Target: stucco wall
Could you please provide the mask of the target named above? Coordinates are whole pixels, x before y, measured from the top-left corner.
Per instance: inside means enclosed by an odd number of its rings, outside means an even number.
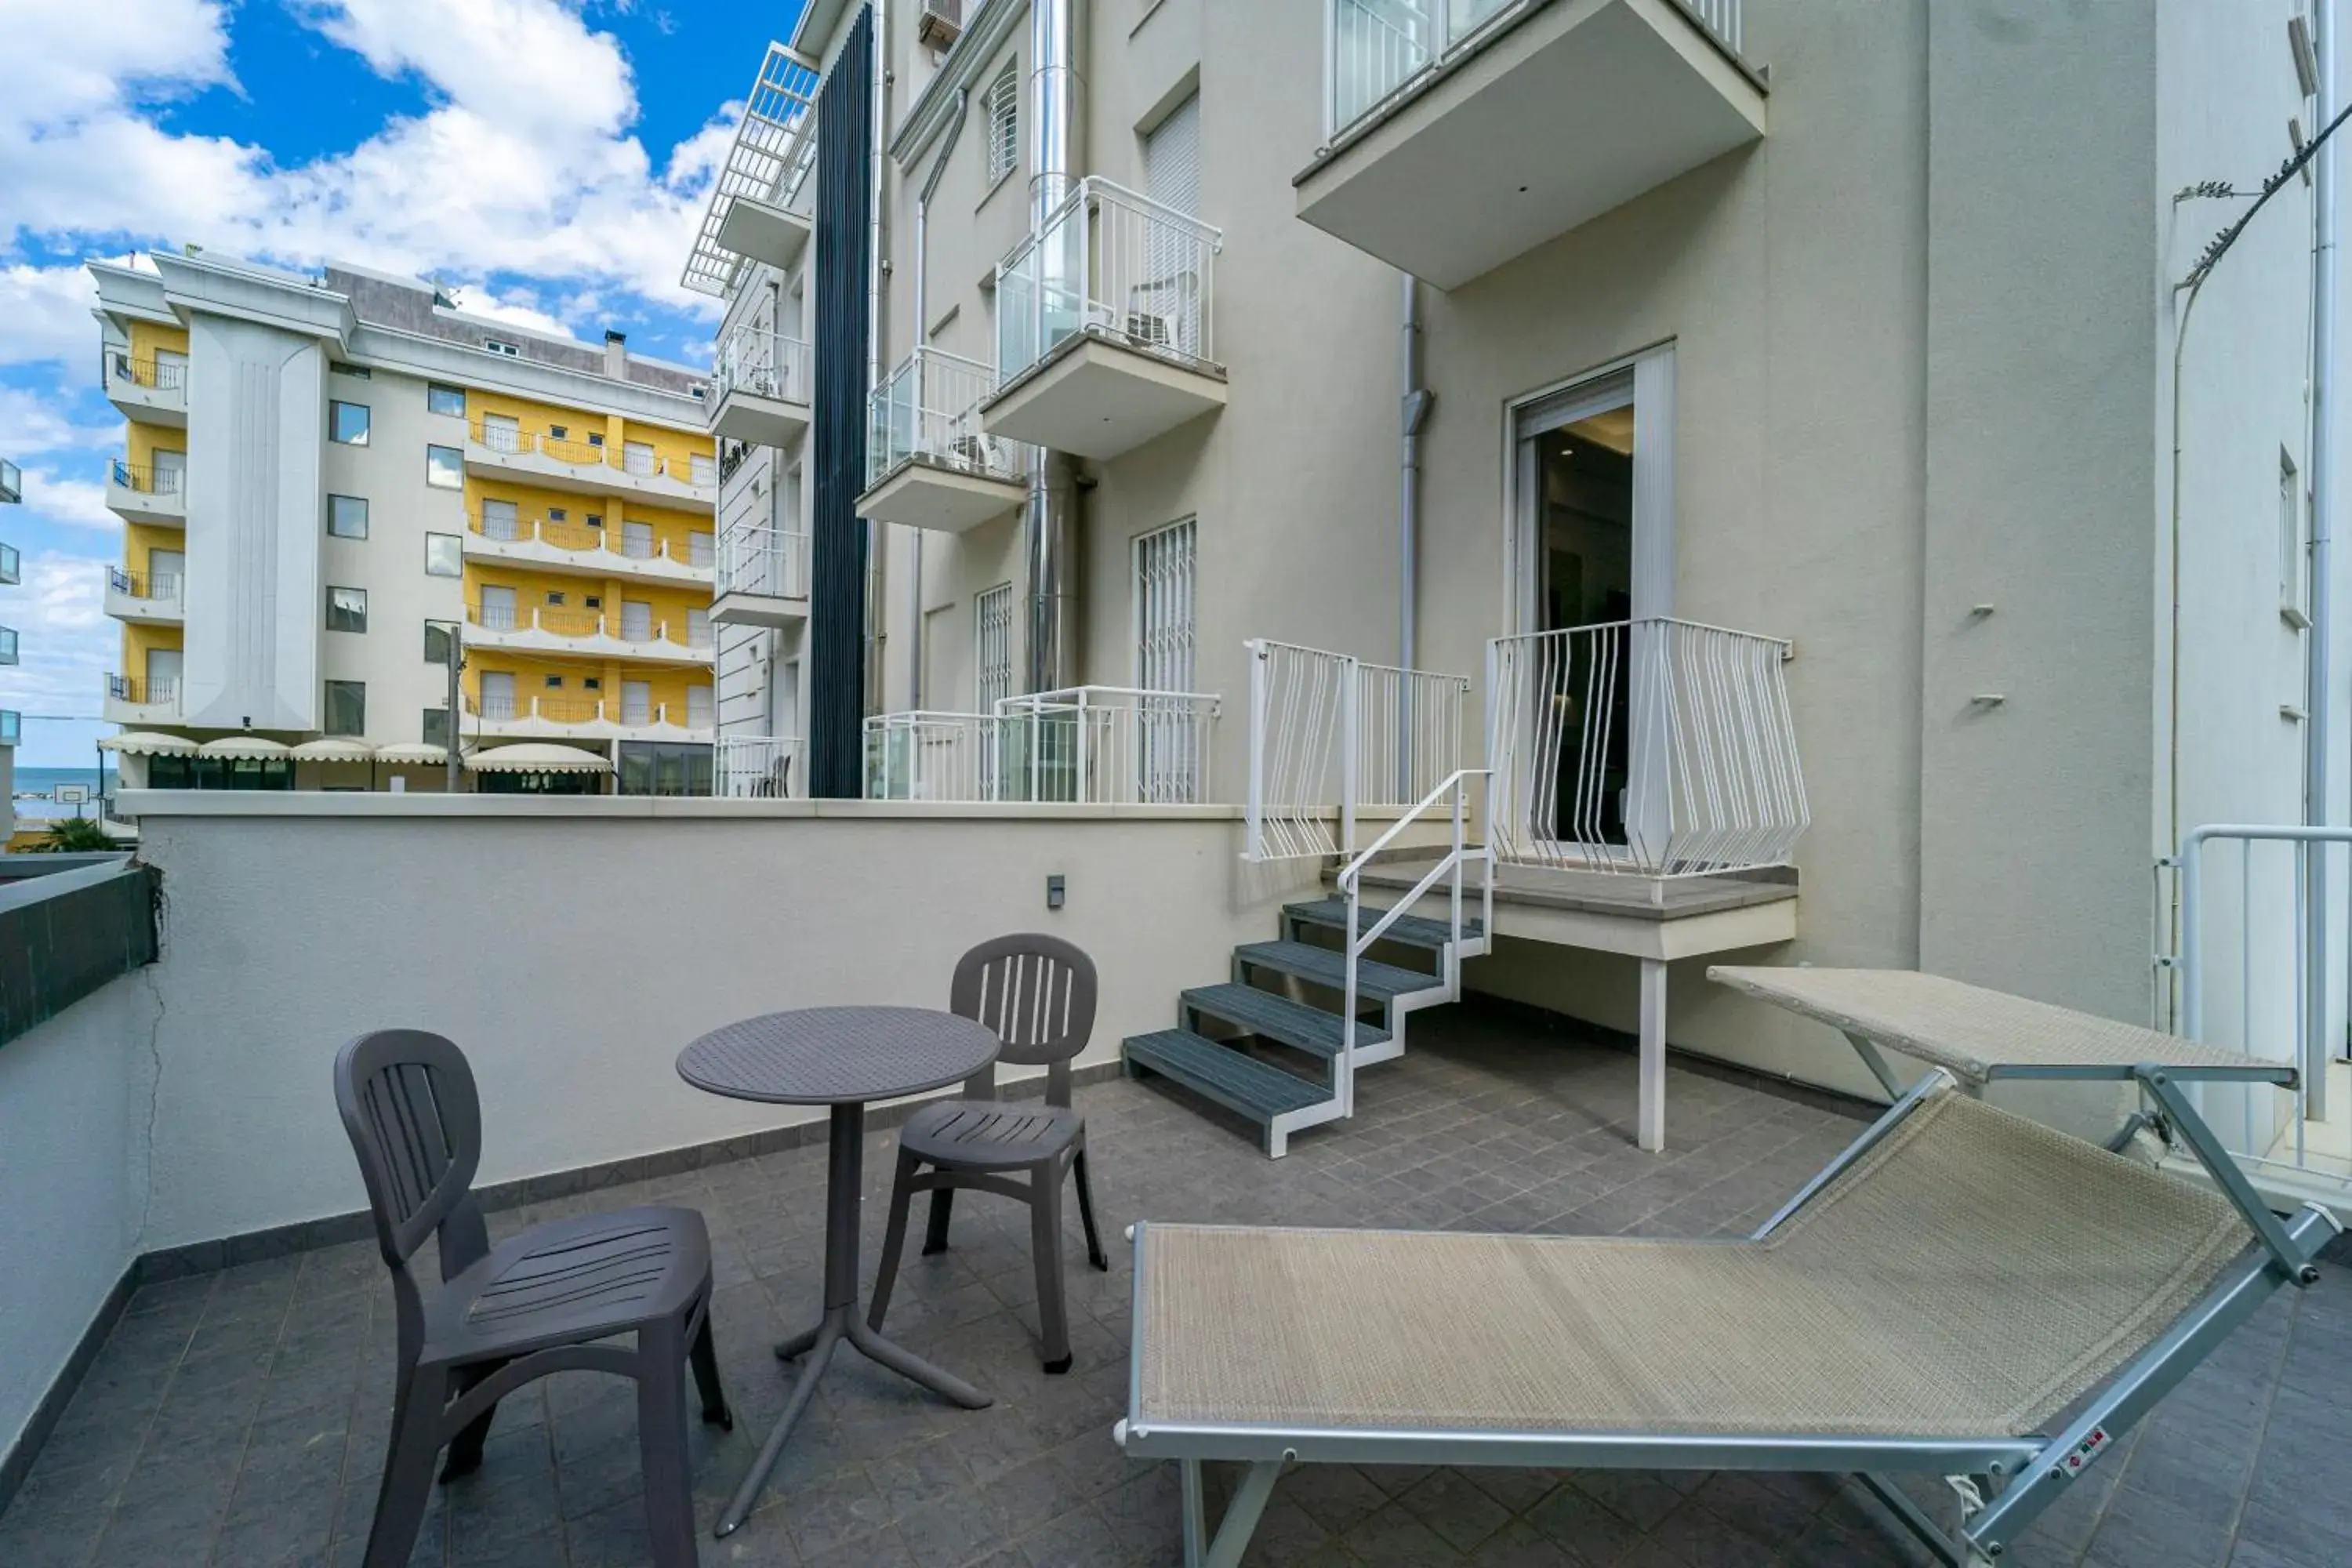
[[[150,1079],[148,1044],[159,1006],[145,972],[116,980],[0,1048],[0,1453],[8,1450],[134,1255],[147,1184],[138,1135],[143,1128]]]
[[[625,799],[293,795],[263,802],[157,794],[140,800],[142,858],[162,868],[168,903],[165,956],[153,973],[163,998],[150,1249],[361,1208],[363,1194],[331,1099],[328,1068],[340,1044],[365,1029],[403,1024],[446,1032],[468,1052],[479,1079],[489,1136],[481,1178],[489,1183],[665,1150],[807,1119],[812,1112],[723,1101],[686,1088],[672,1063],[688,1039],[725,1021],[781,1007],[849,1003],[943,1004],[954,958],[976,941],[1010,930],[1044,929],[1077,940],[1097,961],[1104,988],[1089,1061],[1112,1059],[1123,1035],[1171,1025],[1179,989],[1224,978],[1234,942],[1274,936],[1276,905],[1298,876],[1244,868],[1232,814],[1003,816],[990,821],[856,805]],[[1045,877],[1067,877],[1067,908],[1045,910]]]

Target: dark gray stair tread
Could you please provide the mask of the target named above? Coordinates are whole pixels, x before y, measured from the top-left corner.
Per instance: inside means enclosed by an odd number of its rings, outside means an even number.
[[[1236,956],[1249,964],[1298,976],[1337,990],[1344,987],[1346,965],[1344,956],[1336,951],[1297,942],[1271,942],[1237,946]],[[1434,974],[1366,960],[1358,963],[1358,991],[1360,997],[1380,1000],[1440,988],[1444,982]]]
[[[1263,1124],[1280,1113],[1325,1103],[1333,1098],[1328,1089],[1257,1060],[1235,1049],[1180,1027],[1128,1037],[1122,1044],[1127,1058]]]
[[[1202,1014],[1228,1022],[1259,1036],[1328,1059],[1342,1050],[1342,1017],[1249,985],[1229,983],[1187,989],[1182,994],[1182,1005]],[[1356,1041],[1359,1048],[1387,1041],[1388,1030],[1359,1020]]]
[[[1401,916],[1382,936],[1382,940],[1433,949],[1445,947],[1453,939],[1448,921],[1411,914]],[[1307,923],[1344,931],[1347,920],[1347,900],[1334,896],[1308,902],[1286,905],[1285,913]],[[1365,903],[1359,910],[1359,934],[1375,924],[1387,910]],[[1477,918],[1465,914],[1464,933],[1465,940],[1477,940],[1483,933],[1483,924]]]

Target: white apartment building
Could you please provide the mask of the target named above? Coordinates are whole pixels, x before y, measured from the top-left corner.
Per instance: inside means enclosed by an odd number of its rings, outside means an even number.
[[[122,658],[102,698],[131,787],[439,789],[447,778],[453,654],[463,662],[456,730],[465,788],[535,793],[708,793],[714,717],[710,606],[718,480],[700,371],[632,355],[617,332],[600,348],[464,314],[430,284],[333,263],[315,278],[191,252],[156,252],[143,267],[93,263],[107,394],[125,418],[125,451],[110,466],[107,503],[125,521],[124,560],[109,573],[105,608],[122,627]]]
[[[765,174],[740,146],[695,263],[730,300],[729,334],[783,321],[813,345],[812,398],[731,472],[745,519],[811,536],[807,597],[757,627],[720,729],[802,737],[815,792],[1004,800],[1098,768],[1011,738],[1002,717],[1093,703],[1125,712],[1118,800],[1254,803],[1246,849],[1278,854],[1286,805],[1328,801],[1332,655],[1404,706],[1350,800],[1391,815],[1454,767],[1491,767],[1505,911],[1468,986],[1674,1044],[1838,1088],[1874,1089],[1854,1061],[1703,980],[1707,953],[1751,950],[1774,962],[1919,967],[2128,1019],[2170,1023],[2179,910],[2170,857],[2196,824],[2346,819],[2342,640],[2315,637],[2312,484],[2340,429],[2315,437],[2315,206],[2310,163],[2263,189],[2318,126],[2321,54],[2305,0],[2027,9],[1996,24],[1966,8],[1725,0],[1345,0],[1247,7],[1199,0],[815,0],[762,75],[794,78],[785,160]],[[2244,893],[2258,973],[2216,958],[2215,1007],[2269,1037],[2293,1028],[2302,987],[2283,860]],[[2343,964],[2331,950],[2311,991],[2320,1038],[2344,1040]],[[1695,868],[1738,884],[1732,902],[1680,917]],[[1694,758],[1738,777],[1730,804],[1670,772]],[[1616,874],[1566,894],[1537,885],[1559,871]],[[2218,259],[2208,242],[2252,213]]]

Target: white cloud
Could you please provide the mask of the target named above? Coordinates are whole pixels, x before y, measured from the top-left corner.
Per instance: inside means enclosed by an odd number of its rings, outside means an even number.
[[[88,727],[68,727],[52,721],[61,717],[96,718],[100,710],[104,678],[119,658],[120,629],[102,613],[106,559],[58,552],[26,554],[21,586],[9,592],[6,619],[20,631],[20,664],[10,671],[7,705],[27,715],[18,763],[33,766],[88,761]]]
[[[481,286],[460,285],[446,290],[456,308],[467,314],[534,331],[565,336],[572,334],[562,320],[520,300],[501,300]]]
[[[44,268],[19,263],[0,268],[0,364],[55,360],[95,362],[97,339],[90,311],[96,298],[88,275],[79,264]]]
[[[16,58],[42,61],[42,71],[19,73],[0,102],[0,182],[16,230],[52,240],[82,234],[125,235],[308,265],[341,256],[390,270],[435,271],[476,280],[496,273],[632,296],[707,319],[718,307],[676,284],[711,176],[731,134],[731,112],[685,142],[659,169],[630,130],[637,110],[632,73],[616,40],[556,0],[308,0],[296,16],[385,75],[421,80],[430,105],[422,114],[394,119],[349,152],[284,168],[258,147],[163,130],[144,111],[153,100],[234,83],[227,62],[226,8],[215,0],[110,0],[107,26],[93,26],[80,0],[0,0],[0,29]],[[68,343],[61,324],[40,325],[0,356],[45,357]],[[62,286],[42,276],[37,285],[53,304]],[[37,90],[16,91],[25,77],[38,77]]]
[[[23,512],[29,521],[52,522],[66,526],[106,532],[120,532],[122,521],[106,507],[104,484],[99,480],[65,477],[47,468],[26,468],[23,476]]]
[[[0,386],[0,454],[26,464],[38,455],[74,449],[93,450],[118,446],[121,438],[119,424],[94,426],[76,424],[65,410],[66,399],[26,387]]]

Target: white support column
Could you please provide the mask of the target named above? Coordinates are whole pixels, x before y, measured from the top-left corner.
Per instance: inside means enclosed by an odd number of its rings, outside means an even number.
[[[1645,1152],[1662,1152],[1664,1145],[1665,1032],[1667,966],[1664,960],[1644,958],[1640,961],[1639,1033],[1639,1099],[1637,1142]]]

